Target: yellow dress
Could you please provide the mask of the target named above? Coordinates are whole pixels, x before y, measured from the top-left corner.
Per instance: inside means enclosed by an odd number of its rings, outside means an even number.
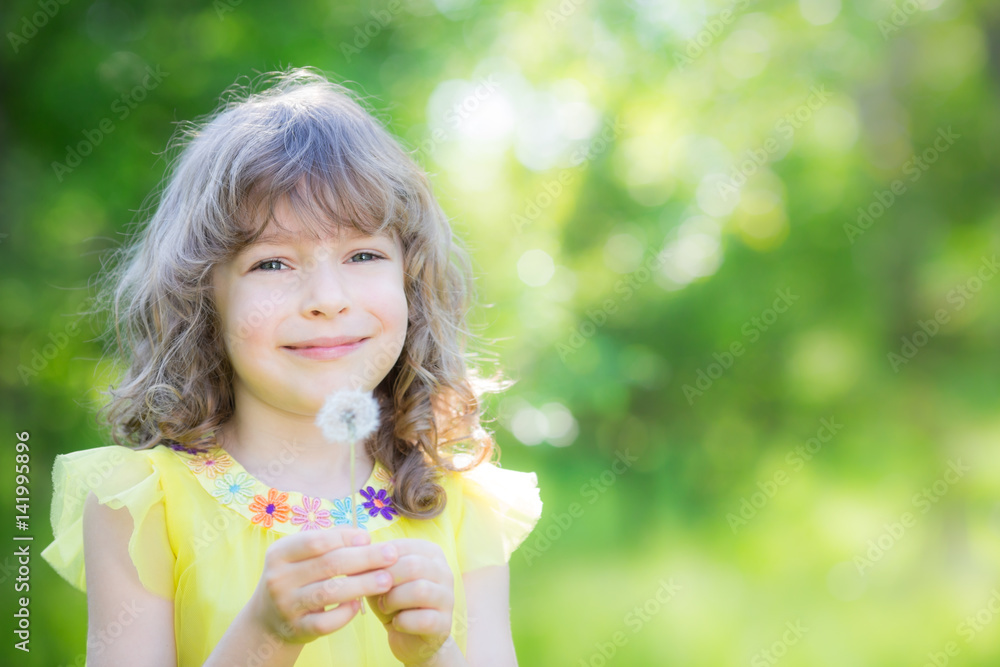
[[[453,637],[465,652],[467,620],[462,573],[481,567],[505,563],[538,522],[541,509],[536,475],[482,464],[469,473],[445,473],[439,482],[447,494],[447,506],[437,518],[416,521],[398,515],[392,503],[392,486],[386,469],[377,462],[371,475],[354,496],[331,501],[273,489],[248,473],[237,461],[217,445],[205,453],[161,444],[145,451],[112,445],[57,456],[53,466],[52,542],[40,555],[74,587],[85,592],[82,516],[84,501],[92,490],[100,502],[114,508],[127,507],[135,524],[128,548],[142,584],[153,593],[174,601],[174,627],[179,667],[201,666],[259,584],[266,547],[286,534],[350,524],[352,507],[374,543],[400,538],[418,538],[438,543],[455,575]],[[356,615],[345,628],[304,645],[295,667],[327,667],[334,664],[385,666],[402,665],[389,650],[385,630],[374,614]]]

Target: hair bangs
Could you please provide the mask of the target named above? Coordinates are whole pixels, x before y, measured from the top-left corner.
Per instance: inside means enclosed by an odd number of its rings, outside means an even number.
[[[241,164],[239,190],[243,191],[236,199],[236,210],[231,213],[243,233],[245,244],[253,243],[271,224],[280,231],[287,232],[275,215],[275,208],[283,202],[314,240],[338,236],[348,227],[368,236],[383,234],[400,237],[406,199],[400,179],[383,164],[362,156],[378,154],[363,135],[342,118],[320,113],[307,113],[300,110],[296,118],[285,122],[263,149],[257,144]]]

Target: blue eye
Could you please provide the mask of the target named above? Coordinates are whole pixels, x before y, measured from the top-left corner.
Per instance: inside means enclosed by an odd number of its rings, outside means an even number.
[[[251,271],[263,271],[268,272],[282,270],[276,267],[287,267],[281,259],[268,259],[260,262],[253,267]],[[351,257],[351,263],[369,263],[374,260],[385,259],[379,255],[366,251],[361,251]],[[363,256],[371,257],[371,259],[360,261],[352,261],[356,258]],[[267,268],[273,265],[275,268]]]
[[[265,266],[274,264],[284,266],[283,261],[276,259],[268,259],[270,260],[265,260],[259,263],[253,267],[253,270],[264,270],[266,271],[270,269],[264,269]]]

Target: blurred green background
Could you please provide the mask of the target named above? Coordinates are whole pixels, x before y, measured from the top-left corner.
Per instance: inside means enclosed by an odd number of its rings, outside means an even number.
[[[55,454],[107,444],[93,420],[93,402],[109,368],[91,325],[78,319],[103,253],[116,246],[164,172],[163,151],[175,124],[211,113],[221,92],[240,78],[292,65],[318,67],[366,96],[431,175],[439,199],[473,254],[482,304],[474,316],[516,386],[488,403],[506,468],[537,471],[545,510],[538,527],[512,559],[512,625],[522,665],[996,665],[1000,659],[1000,421],[997,370],[1000,363],[1000,198],[997,193],[1000,139],[1000,5],[990,0],[802,0],[794,2],[424,0],[360,3],[17,1],[4,3],[0,131],[2,153],[2,428],[6,442],[0,486],[7,504],[0,583],[7,605],[5,665],[83,664],[87,604],[37,554],[49,541],[50,468]],[[14,651],[14,432],[31,432],[32,652]]]

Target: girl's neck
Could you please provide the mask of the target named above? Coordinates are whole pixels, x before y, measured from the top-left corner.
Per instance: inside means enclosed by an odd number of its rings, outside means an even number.
[[[252,475],[267,485],[282,491],[293,491],[316,497],[332,499],[346,496],[356,491],[350,484],[349,446],[345,443],[311,442],[279,437],[257,430],[241,429],[231,420],[216,432],[217,443]],[[355,485],[359,486],[371,476],[375,461],[369,456],[363,442],[355,445]]]

